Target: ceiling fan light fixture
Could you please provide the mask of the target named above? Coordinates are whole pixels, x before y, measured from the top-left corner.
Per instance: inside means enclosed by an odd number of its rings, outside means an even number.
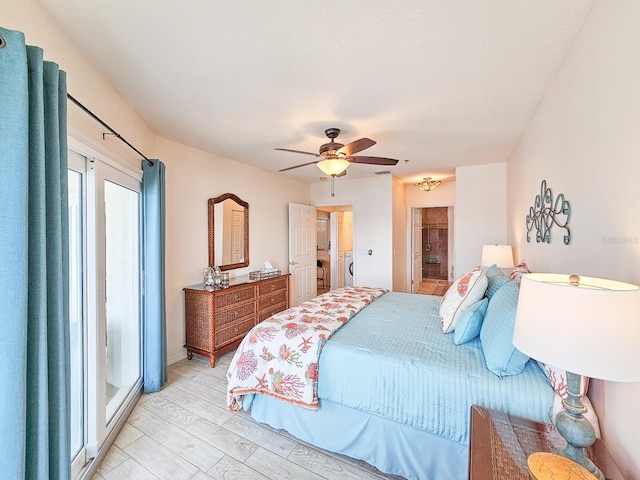
[[[430,191],[434,189],[441,184],[441,180],[435,180],[430,177],[425,177],[422,181],[415,184],[414,183],[414,187],[418,188],[419,190],[426,191]]]
[[[325,174],[333,176],[338,175],[345,171],[350,164],[350,162],[344,159],[338,158],[329,158],[321,161],[316,164]]]
[[[398,160],[384,157],[364,156],[353,155],[373,146],[376,142],[368,138],[364,137],[351,142],[345,145],[334,141],[340,132],[338,128],[330,128],[325,130],[325,134],[331,141],[320,146],[319,153],[316,153],[285,148],[275,148],[275,150],[307,155],[322,159],[296,165],[278,170],[283,172],[314,164],[318,166],[322,172],[333,177],[345,174],[350,163],[355,163],[373,165],[384,165],[393,166],[397,164]]]

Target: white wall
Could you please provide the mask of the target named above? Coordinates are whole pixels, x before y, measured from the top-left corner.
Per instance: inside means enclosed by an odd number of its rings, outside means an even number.
[[[509,163],[508,179],[509,221],[509,241],[518,247],[520,257],[526,260],[532,270],[598,276],[639,284],[640,280],[640,145],[640,3],[634,0],[596,0],[583,28]],[[599,417],[604,440],[626,478],[640,478],[640,416],[636,410],[640,398],[640,383],[628,384],[595,381],[591,383],[590,396]],[[539,191],[541,179],[546,179],[554,195],[564,193],[571,206],[571,245],[563,245],[560,230],[553,228],[554,237],[551,244],[526,243],[525,216]],[[640,314],[636,314],[629,322],[638,322]],[[640,355],[630,361],[640,362]]]
[[[166,263],[167,327],[168,356],[171,363],[184,357],[184,297],[182,288],[202,282],[202,270],[208,265],[208,225],[207,200],[225,193],[232,193],[249,203],[249,267],[229,271],[231,278],[246,275],[251,271],[260,269],[267,260],[284,272],[288,272],[288,202],[309,204],[309,185],[285,176],[253,167],[158,137],[158,155],[166,164],[166,230],[167,234]]]
[[[335,197],[330,197],[330,181],[310,185],[310,196],[311,204],[317,206],[328,206],[353,205],[354,253],[354,281],[356,285],[393,289],[393,212],[392,175],[350,180],[340,177],[335,182]],[[372,255],[368,255],[368,250],[372,250]]]
[[[151,159],[155,156],[155,134],[126,102],[115,89],[94,67],[81,51],[59,27],[42,6],[36,0],[2,1],[2,27],[24,32],[26,43],[43,48],[45,59],[59,64],[61,69],[67,71],[67,92],[86,106]],[[106,156],[140,170],[140,157],[119,140],[109,135],[103,141],[102,134],[106,130],[77,107],[68,102],[68,131],[69,135]]]
[[[404,184],[397,178],[393,177],[392,187],[393,201],[393,222],[392,226],[393,230],[393,291],[400,292],[411,292],[407,281],[408,254],[407,245],[408,219],[407,214],[405,188]]]
[[[456,168],[456,193],[454,227],[454,270],[456,278],[480,264],[482,245],[491,243],[504,244],[507,238],[507,209],[506,205],[507,193],[506,187],[507,163],[497,163],[491,164]]]

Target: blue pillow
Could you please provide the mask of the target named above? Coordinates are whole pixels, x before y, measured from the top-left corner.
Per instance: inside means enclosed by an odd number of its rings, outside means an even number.
[[[504,285],[509,282],[509,278],[501,272],[498,268],[496,264],[494,264],[486,270],[485,274],[488,280],[488,284],[485,296],[490,300],[495,293]]]
[[[489,302],[488,298],[483,298],[483,299],[465,308],[460,315],[455,328],[454,338],[454,342],[457,346],[463,344],[475,338],[479,335],[484,317],[486,313]]]
[[[515,348],[512,341],[518,299],[519,289],[515,281],[509,281],[498,290],[491,299],[481,328],[480,337],[487,367],[491,371],[500,377],[519,374],[524,368],[529,357]]]

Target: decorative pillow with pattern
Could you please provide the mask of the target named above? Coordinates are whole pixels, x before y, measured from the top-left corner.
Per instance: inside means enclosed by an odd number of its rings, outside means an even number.
[[[518,286],[520,286],[521,278],[524,274],[531,273],[526,264],[524,260],[520,260],[522,261],[512,269],[509,274],[509,279],[515,281]]]
[[[446,333],[452,332],[461,313],[466,307],[479,301],[484,296],[487,286],[487,279],[480,267],[476,267],[471,271],[457,279],[449,288],[441,300],[440,311],[440,320],[443,332]]]
[[[567,397],[568,389],[566,371],[538,361],[538,364],[543,370],[555,392],[563,399]],[[580,391],[581,396],[584,398],[588,390],[589,381],[589,377],[582,376],[581,380]]]

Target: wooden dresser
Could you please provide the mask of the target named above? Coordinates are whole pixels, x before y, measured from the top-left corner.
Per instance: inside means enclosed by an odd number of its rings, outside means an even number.
[[[209,357],[211,367],[215,366],[216,357],[237,347],[241,340],[253,326],[271,316],[288,308],[289,304],[289,274],[263,280],[249,281],[248,276],[231,279],[229,288],[209,291],[202,284],[185,288],[185,321],[187,358],[191,360],[194,353]]]

